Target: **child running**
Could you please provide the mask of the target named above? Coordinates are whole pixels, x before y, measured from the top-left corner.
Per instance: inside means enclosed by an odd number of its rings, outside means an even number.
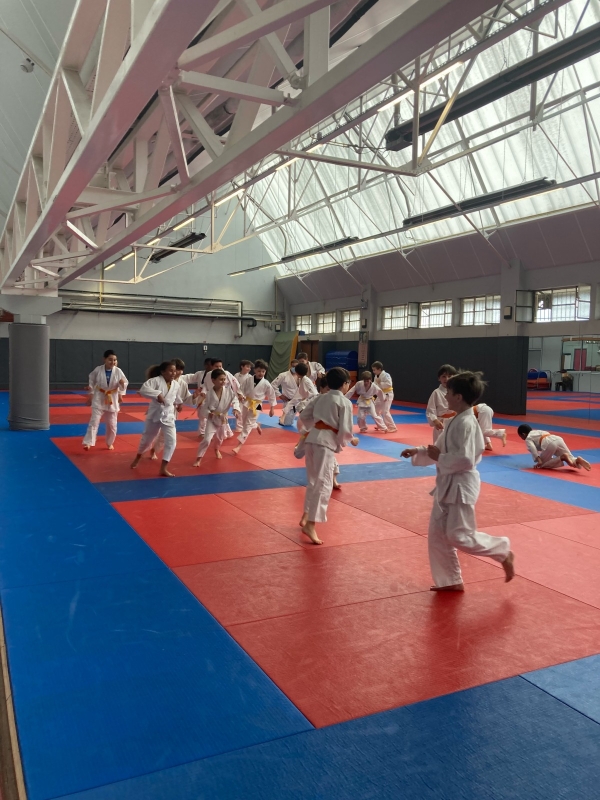
[[[320,377],[317,382],[317,386],[319,394],[312,397],[307,401],[307,406],[315,402],[318,396],[328,393],[330,389],[327,380],[327,375],[325,375]],[[305,451],[306,439],[308,435],[308,430],[305,430],[295,448],[294,453],[296,458],[301,459],[305,457]],[[333,480],[333,490],[341,490],[341,486],[336,477],[341,473],[337,459],[334,459]]]
[[[438,378],[440,385],[432,393],[429,399],[426,410],[426,415],[430,425],[433,427],[433,442],[436,443],[444,427],[444,422],[455,415],[449,410],[446,398],[447,384],[450,377],[457,374],[457,370],[452,365],[443,364],[438,371]]]
[[[231,407],[236,418],[240,418],[240,407],[236,392],[228,384],[227,374],[223,369],[217,368],[212,371],[211,376],[212,386],[209,390],[200,409],[201,419],[206,420],[205,434],[198,450],[196,459],[193,466],[199,467],[203,457],[208,449],[211,442],[215,437],[215,455],[217,459],[221,459],[220,445],[226,437],[225,429],[228,428],[228,412]]]
[[[327,510],[333,486],[335,454],[349,443],[356,447],[359,440],[353,434],[353,424],[352,405],[344,395],[349,390],[350,376],[346,370],[336,366],[327,372],[328,392],[317,397],[314,402],[309,402],[301,413],[302,423],[309,431],[305,441],[305,448],[307,483],[303,516],[299,522],[302,530],[314,544],[322,544],[322,540],[318,537],[315,525],[327,521]]]
[[[482,433],[484,437],[486,451],[492,451],[493,449],[490,439],[495,438],[501,439],[503,447],[506,447],[507,438],[506,429],[496,429],[492,428],[494,412],[490,406],[484,403],[480,403],[473,406],[473,412],[479,424]]]
[[[381,417],[388,432],[392,433],[398,431],[391,414],[391,409],[394,396],[392,379],[389,373],[384,370],[382,362],[377,361],[372,364],[372,371],[375,376],[374,382],[383,393],[383,401],[375,399],[375,409],[377,414]]]
[[[325,368],[318,362],[313,362],[309,361],[308,354],[304,352],[300,352],[297,357],[298,363],[304,363],[308,368],[308,375],[315,385],[318,378],[325,374]]]
[[[434,582],[431,591],[465,591],[456,549],[473,555],[490,557],[502,564],[507,582],[514,578],[514,555],[510,549],[510,540],[505,537],[492,537],[476,529],[475,504],[480,492],[480,477],[475,465],[481,460],[484,447],[483,435],[472,411],[472,405],[478,401],[485,386],[480,373],[462,372],[448,378],[446,397],[449,409],[456,415],[448,421],[438,437],[437,444],[405,449],[401,455],[405,458],[411,458],[415,467],[437,463],[436,487],[433,494],[434,502],[429,525],[428,542],[430,565]]]
[[[281,373],[270,383],[278,394],[285,406],[293,397],[296,393],[300,379],[296,372],[296,367],[299,362],[297,359],[292,359],[289,370]]]
[[[226,377],[226,384],[235,394],[239,394],[239,382],[231,373],[223,368],[223,361],[219,358],[211,358],[211,368],[204,374],[202,381],[194,395],[198,402],[199,432],[199,438],[204,437],[207,423],[207,417],[201,414],[201,407],[207,394],[212,388],[212,372],[217,369],[222,370]],[[234,435],[226,418],[224,433],[225,438],[229,438]]]
[[[248,374],[242,377],[240,384],[240,392],[244,397],[241,413],[241,431],[238,436],[238,445],[232,451],[236,456],[252,431],[256,429],[258,433],[262,435],[262,430],[257,420],[258,416],[258,410],[262,410],[262,402],[270,402],[269,417],[274,416],[277,399],[275,391],[265,377],[268,369],[268,364],[259,358],[254,365],[254,375]]]
[[[163,362],[159,365],[150,367],[147,373],[147,379],[140,389],[139,394],[150,399],[143,432],[137,454],[131,465],[132,470],[136,468],[145,451],[152,446],[158,435],[161,430],[164,438],[164,449],[159,474],[164,477],[174,477],[167,467],[175,451],[176,445],[175,410],[180,411],[183,403],[183,384],[176,380],[176,365],[172,362]]]
[[[241,380],[244,376],[249,375],[254,367],[254,363],[249,360],[241,360],[240,363],[240,367],[238,372],[234,376],[236,380],[241,383]]]
[[[387,432],[387,428],[381,416],[377,413],[375,403],[384,403],[384,395],[382,391],[372,380],[372,373],[368,371],[364,371],[361,376],[361,380],[356,383],[346,394],[347,399],[353,398],[354,394],[358,395],[357,408],[357,422],[360,432],[364,433],[368,430],[366,420],[366,415],[371,415],[375,423],[375,431]]]
[[[104,364],[94,369],[89,376],[89,393],[86,403],[91,406],[91,416],[87,431],[83,440],[83,447],[86,451],[95,446],[97,434],[100,422],[104,421],[106,429],[106,442],[108,450],[113,450],[117,432],[117,417],[120,407],[120,399],[126,392],[128,384],[127,378],[121,369],[117,367],[118,362],[116,354],[111,349],[104,352]]]
[[[518,436],[524,440],[534,460],[534,468],[545,469],[555,469],[567,465],[573,468],[591,470],[590,462],[581,457],[575,457],[571,452],[561,437],[542,430],[533,430],[528,424],[523,424],[518,427]]]
[[[188,376],[183,375],[185,368],[185,364],[183,360],[175,357],[172,361],[176,368],[175,379],[181,384],[181,399],[183,404],[195,406],[192,395],[190,394],[187,381],[184,379]],[[157,460],[157,451],[164,449],[164,434],[161,427],[150,450],[150,460]],[[175,408],[174,415],[176,421],[178,417],[178,412]]]
[[[300,361],[296,367],[296,373],[299,378],[299,383],[293,396],[284,407],[283,411],[278,424],[285,426],[292,426],[295,418],[304,408],[308,399],[313,396],[317,395],[317,390],[313,382],[309,376],[309,369],[306,363]],[[302,430],[302,423],[300,417],[298,420],[298,430]]]

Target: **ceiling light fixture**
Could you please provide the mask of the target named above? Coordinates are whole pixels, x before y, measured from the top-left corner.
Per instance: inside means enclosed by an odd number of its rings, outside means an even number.
[[[218,207],[223,204],[236,197],[240,197],[243,193],[243,190],[237,190],[234,192],[226,195],[218,200],[214,202],[214,208]]]
[[[173,231],[176,231],[190,224],[191,223],[195,220],[195,216],[191,216],[186,219],[177,225],[173,227]]]
[[[131,258],[135,255],[135,251],[133,251],[127,254],[128,255],[123,256],[121,260],[127,260]]]

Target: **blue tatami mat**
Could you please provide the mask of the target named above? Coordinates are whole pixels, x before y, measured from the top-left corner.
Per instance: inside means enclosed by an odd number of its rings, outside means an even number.
[[[600,656],[596,655],[525,674],[523,677],[536,686],[600,724]]]
[[[481,476],[483,482],[497,486],[522,492],[532,496],[556,501],[566,504],[580,507],[596,512],[600,512],[600,487],[574,483],[573,481],[563,481],[558,478],[545,476],[542,471],[530,471],[501,468],[491,471],[486,467]]]
[[[258,746],[72,796],[69,800],[274,800],[516,800],[597,800],[600,777],[600,726],[519,677]]]
[[[2,602],[16,717],[29,800],[53,798],[311,729],[307,720],[166,567],[141,574],[118,575],[3,590]]]

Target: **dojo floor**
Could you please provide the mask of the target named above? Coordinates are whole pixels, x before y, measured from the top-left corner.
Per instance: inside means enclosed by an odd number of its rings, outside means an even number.
[[[595,464],[591,473],[567,470],[551,473],[536,472],[515,430],[521,419],[496,417],[495,426],[509,429],[506,449],[497,441],[481,463],[482,490],[477,509],[480,530],[511,537],[518,577],[507,586],[500,566],[484,559],[463,556],[465,595],[431,594],[426,535],[435,470],[415,468],[398,458],[403,445],[429,443],[432,434],[421,407],[395,404],[396,435],[367,434],[340,456],[342,491],[333,493],[328,524],[319,528],[325,546],[315,548],[299,531],[306,472],[291,452],[298,435],[263,415],[263,436],[254,433],[236,458],[230,440],[219,463],[209,451],[200,470],[193,469],[197,422],[183,414],[171,480],[157,478],[157,463],[144,459],[134,473],[128,468],[139,440],[145,407],[137,395],[129,395],[120,417],[116,450],[108,453],[102,440],[87,454],[80,445],[90,412],[76,393],[52,394],[51,431],[19,434],[0,429],[1,492],[0,584],[5,635],[21,755],[29,799],[127,800],[274,799],[506,800],[597,799],[600,770],[600,464],[600,396],[532,392],[527,420],[564,436],[571,449]],[[9,398],[2,393],[2,418]]]

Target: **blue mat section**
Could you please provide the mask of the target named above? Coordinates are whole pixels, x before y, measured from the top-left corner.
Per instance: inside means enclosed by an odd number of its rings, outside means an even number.
[[[590,718],[600,723],[600,656],[597,655],[525,674],[522,676],[536,686]]]
[[[217,800],[419,800],[597,800],[600,777],[600,726],[519,677],[429,701],[179,767],[134,780],[72,796],[67,800]]]
[[[588,485],[578,484],[571,481],[562,481],[557,478],[547,477],[540,471],[528,471],[498,468],[496,471],[482,471],[482,480],[486,483],[521,492],[536,497],[552,500],[596,512],[600,512],[600,488]]]

